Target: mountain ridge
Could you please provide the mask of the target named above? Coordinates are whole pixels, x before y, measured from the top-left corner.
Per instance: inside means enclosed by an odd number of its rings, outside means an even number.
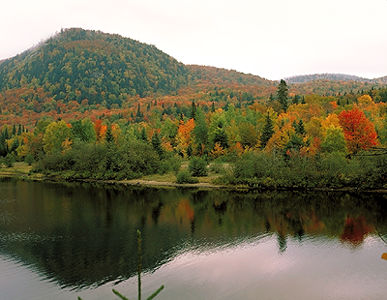
[[[337,73],[316,73],[314,74],[296,75],[285,78],[285,80],[289,83],[293,84],[310,82],[311,81],[323,80],[336,81],[354,81],[374,83],[382,82],[387,82],[387,76],[374,78],[367,78],[349,74]]]

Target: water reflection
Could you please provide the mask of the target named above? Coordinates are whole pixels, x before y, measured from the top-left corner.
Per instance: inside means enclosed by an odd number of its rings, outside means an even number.
[[[82,184],[47,184],[7,180],[0,182],[0,254],[22,263],[48,280],[55,281],[59,286],[74,289],[99,286],[110,281],[120,282],[136,274],[136,228],[143,232],[143,266],[145,270],[153,272],[179,255],[190,253],[198,254],[210,251],[219,251],[250,243],[258,244],[270,237],[275,237],[277,251],[285,257],[289,243],[301,245],[312,240],[319,242],[319,247],[328,241],[340,246],[355,249],[362,246],[367,237],[385,237],[387,233],[387,205],[385,196],[368,194],[354,197],[348,194],[324,193],[233,193],[221,191],[202,191],[137,189],[101,187]]]

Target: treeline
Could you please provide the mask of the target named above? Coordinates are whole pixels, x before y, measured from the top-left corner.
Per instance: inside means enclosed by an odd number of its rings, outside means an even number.
[[[386,152],[387,134],[386,103],[375,102],[370,95],[366,94],[342,103],[340,97],[304,96],[289,96],[287,84],[282,80],[275,94],[264,104],[253,101],[252,105],[237,107],[232,103],[222,108],[216,107],[214,102],[210,105],[198,105],[193,101],[189,107],[172,109],[170,114],[163,113],[158,109],[149,108],[148,114],[144,118],[144,110],[138,106],[135,122],[117,115],[94,120],[86,119],[70,121],[41,119],[31,131],[6,136],[5,132],[10,132],[11,126],[4,126],[1,131],[0,148],[7,161],[27,159],[36,161],[36,171],[53,172],[71,178],[88,178],[119,179],[140,177],[145,174],[175,172],[180,181],[192,181],[191,176],[205,176],[209,163],[212,171],[221,175],[219,181],[234,184],[247,184],[252,186],[277,188],[286,187],[349,186],[383,187],[386,176]],[[181,159],[191,161],[190,174],[179,174]]]

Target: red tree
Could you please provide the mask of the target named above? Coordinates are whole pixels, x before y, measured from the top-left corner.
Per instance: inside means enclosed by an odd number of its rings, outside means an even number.
[[[374,126],[369,119],[367,119],[363,111],[359,110],[356,106],[352,110],[346,111],[342,111],[339,115],[339,121],[342,128],[344,132],[344,136],[346,140],[348,150],[352,153],[356,153],[361,150],[365,150],[373,146],[377,145],[377,134],[375,130]]]

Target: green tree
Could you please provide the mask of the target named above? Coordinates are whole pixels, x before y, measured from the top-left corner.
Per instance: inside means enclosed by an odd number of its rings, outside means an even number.
[[[286,112],[288,107],[288,88],[286,83],[282,78],[277,89],[277,94],[278,100],[281,105],[282,109]]]
[[[94,129],[94,125],[90,119],[82,119],[84,120],[79,120],[71,122],[71,128],[74,140],[78,140],[82,142],[86,142],[87,143],[96,141],[96,134]]]
[[[207,162],[202,158],[198,157],[194,157],[190,160],[189,165],[189,170],[192,176],[199,177],[203,176],[207,176],[208,171],[207,170]]]
[[[274,133],[273,124],[273,122],[270,117],[269,113],[268,113],[265,120],[265,124],[263,128],[262,134],[260,139],[261,143],[261,148],[263,149]]]
[[[201,152],[201,149],[206,148],[208,144],[208,128],[206,123],[205,116],[201,109],[199,107],[196,112],[195,126],[193,130],[194,139],[195,143],[197,146],[199,151],[196,152]]]
[[[159,136],[157,132],[154,132],[153,136],[152,137],[151,141],[153,148],[161,158],[164,152],[161,146],[161,141]]]
[[[191,118],[192,118],[196,120],[196,113],[197,109],[194,101],[192,101],[191,108]]]
[[[112,128],[110,124],[108,124],[107,127],[107,129],[105,137],[105,141],[109,144],[113,143],[114,142],[114,138],[112,132]]]
[[[341,127],[330,126],[326,131],[325,137],[321,145],[321,148],[322,152],[328,153],[337,152],[341,152],[345,153],[346,151],[346,144],[343,131]]]
[[[304,125],[302,119],[300,119],[300,121],[296,124],[295,129],[296,133],[300,135],[304,135],[306,133],[305,130]]]

